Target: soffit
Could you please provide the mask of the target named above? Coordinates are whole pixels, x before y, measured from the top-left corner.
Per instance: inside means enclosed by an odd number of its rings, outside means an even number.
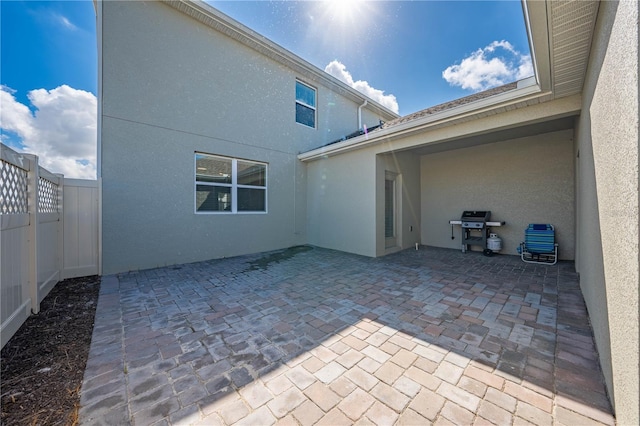
[[[553,94],[555,98],[581,93],[586,73],[599,4],[597,0],[566,0],[564,1],[551,1],[547,3],[547,10],[549,14],[552,79]]]

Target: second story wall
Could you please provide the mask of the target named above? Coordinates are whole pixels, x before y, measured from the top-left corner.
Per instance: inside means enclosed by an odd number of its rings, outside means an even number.
[[[337,139],[358,129],[358,103],[315,81],[313,75],[303,75],[210,27],[161,2],[104,2],[102,38],[103,66],[103,112],[105,116],[246,144],[294,153],[311,149]],[[296,123],[296,79],[316,89],[316,129]],[[363,118],[367,126],[378,124],[378,119],[388,119],[365,108]]]

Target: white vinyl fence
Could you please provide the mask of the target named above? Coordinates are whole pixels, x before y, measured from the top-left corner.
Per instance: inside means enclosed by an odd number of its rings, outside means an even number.
[[[31,313],[38,313],[42,301],[57,282],[63,279],[82,276],[98,274],[98,182],[65,178],[61,175],[51,173],[38,165],[38,158],[34,155],[20,154],[1,144],[0,155],[0,329],[0,348],[4,346]]]

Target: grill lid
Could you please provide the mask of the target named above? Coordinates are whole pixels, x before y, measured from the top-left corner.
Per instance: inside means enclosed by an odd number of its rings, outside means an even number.
[[[489,221],[491,215],[491,211],[463,211],[461,218],[462,221],[475,222],[485,222]]]
[[[489,211],[464,211],[461,217],[461,224],[462,228],[483,229],[485,228],[486,224],[489,220],[491,212]]]

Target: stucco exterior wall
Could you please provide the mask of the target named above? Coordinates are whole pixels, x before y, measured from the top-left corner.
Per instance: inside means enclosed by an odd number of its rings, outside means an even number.
[[[354,152],[307,163],[307,182],[308,242],[313,245],[368,256],[375,257],[376,229],[375,215],[376,207],[376,167],[375,155],[369,152]]]
[[[233,141],[263,146],[282,151],[306,151],[355,131],[358,124],[357,103],[348,100],[334,91],[300,75],[267,57],[162,3],[161,2],[103,2],[103,115]],[[297,78],[317,89],[317,130],[295,123],[295,82]],[[380,118],[364,107],[363,118],[368,126],[377,125]]]
[[[413,246],[420,241],[420,168],[419,157],[410,152],[377,155],[374,149],[366,149],[314,161],[307,163],[308,241],[313,245],[372,257],[386,254]],[[398,218],[397,247],[385,248],[384,222],[385,214],[384,208],[385,200],[384,186],[385,172],[397,173],[398,185]]]
[[[103,134],[113,149],[106,151],[104,161],[111,166],[104,171],[103,202],[103,244],[105,273],[133,270],[276,249],[305,243],[305,203],[304,194],[305,178],[304,169],[293,155],[261,148],[240,146],[227,142],[213,141],[204,137],[105,119],[103,123]],[[267,184],[268,214],[194,214],[194,151],[202,151],[268,162]]]
[[[306,243],[306,167],[295,157],[299,152],[311,149],[355,131],[358,124],[358,103],[300,74],[160,2],[101,2],[101,118],[100,153],[102,186],[103,274],[271,250]],[[194,155],[196,151],[268,163],[268,214],[211,215],[194,213]],[[317,89],[317,129],[295,123],[295,84],[297,78]],[[362,117],[367,126],[376,125],[381,118],[364,107]]]
[[[505,221],[507,226],[491,228],[502,240],[501,254],[517,255],[517,247],[524,237],[524,230],[529,223],[550,223],[555,225],[560,259],[573,259],[575,234],[574,206],[573,132],[569,130],[426,155],[421,157],[421,242],[426,245],[461,249],[461,226],[454,226],[453,235],[448,220],[458,219],[464,210],[490,210],[492,221]]]
[[[583,107],[577,130],[577,176],[578,241],[576,265],[592,325],[603,371],[618,423],[623,425],[640,423],[639,330],[638,326],[639,248],[638,124],[638,2],[601,2],[593,45],[583,93]]]

